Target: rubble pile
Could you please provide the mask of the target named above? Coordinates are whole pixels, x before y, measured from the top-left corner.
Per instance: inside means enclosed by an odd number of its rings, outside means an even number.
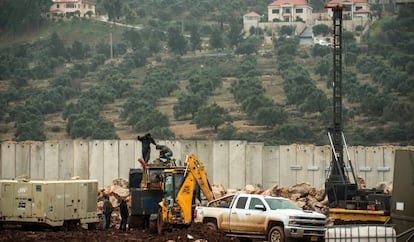
[[[219,198],[227,195],[240,193],[257,194],[272,196],[284,197],[289,199],[296,203],[300,207],[306,210],[310,210],[322,213],[327,214],[329,210],[328,205],[328,199],[324,189],[318,189],[307,183],[301,183],[289,187],[280,185],[275,185],[265,190],[259,185],[253,185],[249,184],[245,186],[244,190],[236,189],[226,188],[221,184],[213,184],[211,187],[215,198]],[[103,196],[107,194],[115,210],[112,216],[113,218],[111,224],[114,226],[119,223],[119,206],[120,198],[126,198],[130,206],[130,201],[128,185],[128,180],[121,178],[113,179],[112,185],[100,189],[98,196],[98,214],[102,214]],[[385,193],[392,194],[392,182],[380,182],[374,189],[383,190]],[[365,188],[365,182],[363,178],[359,177],[357,179],[359,188]]]
[[[112,214],[110,227],[115,227],[119,225],[120,218],[119,211],[119,206],[121,199],[126,199],[129,204],[130,199],[130,195],[128,187],[128,180],[121,178],[117,178],[112,181],[112,185],[99,189],[98,193],[97,206],[98,212],[97,210],[98,215],[102,216],[102,211],[104,200],[105,195],[109,197],[109,200],[114,208],[114,212]]]

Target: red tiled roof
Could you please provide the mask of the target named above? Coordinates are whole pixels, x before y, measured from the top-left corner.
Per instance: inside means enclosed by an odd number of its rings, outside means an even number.
[[[95,3],[91,1],[77,0],[52,0],[53,3],[81,3],[85,4],[96,5]]]
[[[247,16],[261,16],[259,14],[253,11],[251,12],[250,12],[244,15]]]
[[[332,4],[336,4],[341,3],[341,4],[358,3],[368,3],[368,0],[346,0],[348,1],[340,0],[332,0],[328,2],[328,5]]]
[[[63,13],[65,12],[59,9],[54,9],[56,10],[53,10],[50,12],[55,13]]]
[[[268,5],[269,6],[279,6],[284,4],[299,5],[308,5],[308,4],[307,0],[277,0],[273,2]]]
[[[78,0],[52,0],[54,4],[55,3],[76,3],[80,1]]]

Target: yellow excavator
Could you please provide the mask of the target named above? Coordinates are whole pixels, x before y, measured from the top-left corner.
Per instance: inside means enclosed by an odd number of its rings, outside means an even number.
[[[173,227],[185,226],[189,226],[193,219],[193,212],[195,205],[195,199],[200,200],[199,190],[201,190],[206,200],[211,201],[215,199],[215,198],[208,180],[204,165],[194,154],[187,155],[184,167],[172,167],[163,171],[162,188],[164,194],[162,199],[159,203],[159,208],[156,222],[157,232],[160,234],[166,229]],[[151,224],[154,225],[156,219],[152,219]]]

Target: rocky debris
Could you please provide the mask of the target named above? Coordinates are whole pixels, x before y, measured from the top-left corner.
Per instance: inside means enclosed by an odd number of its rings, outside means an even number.
[[[388,194],[392,194],[393,188],[393,182],[391,181],[383,181],[385,182],[381,182],[377,184],[375,188],[379,190],[381,190],[385,193]]]
[[[129,204],[130,200],[130,195],[128,187],[128,180],[121,178],[117,178],[112,181],[112,185],[99,189],[98,193],[97,204],[97,211],[98,215],[102,215],[102,210],[104,198],[104,195],[108,196],[111,203],[114,208],[114,212],[112,214],[110,228],[118,228],[120,221],[119,206],[121,199],[126,199]]]

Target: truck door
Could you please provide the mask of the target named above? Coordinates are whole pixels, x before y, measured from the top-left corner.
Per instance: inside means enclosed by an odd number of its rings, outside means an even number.
[[[266,214],[265,209],[266,209],[265,205],[261,199],[255,197],[251,197],[249,202],[248,205],[249,203],[246,213],[246,223],[247,221],[249,227],[249,231],[251,231],[254,233],[258,233],[262,234],[265,233],[265,226]],[[264,209],[260,209],[259,206],[262,208]]]
[[[246,230],[246,212],[247,212],[246,208],[248,197],[240,196],[239,196],[235,202],[235,203],[231,209],[230,214],[230,232],[236,233],[241,232],[245,232]]]

